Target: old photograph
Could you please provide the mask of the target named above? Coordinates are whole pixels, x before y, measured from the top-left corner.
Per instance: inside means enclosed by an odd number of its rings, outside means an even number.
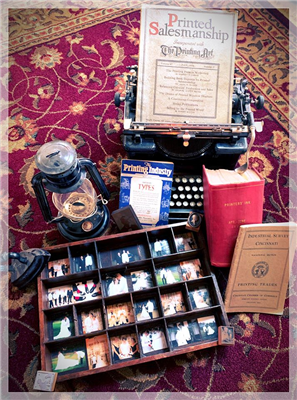
[[[141,300],[135,301],[134,305],[135,307],[136,320],[139,321],[154,319],[159,317],[159,311],[157,305],[156,299],[152,297],[152,298],[143,299]]]
[[[202,340],[209,340],[209,339],[213,340],[217,340],[218,338],[218,329],[215,318],[214,316],[208,316],[204,317],[198,318],[198,322],[202,338]]]
[[[170,343],[173,348],[176,348],[182,346],[191,344],[197,342],[201,340],[200,335],[199,328],[198,324],[196,320],[189,321],[182,321],[172,324],[168,324],[168,330]]]
[[[198,309],[210,307],[213,305],[212,300],[210,296],[209,291],[207,287],[202,286],[198,288],[190,291],[189,293],[190,299],[192,306],[193,309]]]
[[[100,336],[95,336],[91,338],[86,338],[86,342],[87,354],[89,369],[93,369],[100,368],[105,366],[110,365],[109,349],[107,337],[106,335],[98,335]]]
[[[105,308],[107,309],[108,325],[110,327],[114,327],[129,324],[134,322],[135,321],[131,302],[123,302],[125,303],[121,303],[110,305],[109,305]]]
[[[73,316],[68,313],[57,315],[55,319],[50,322],[51,326],[52,338],[54,340],[65,338],[67,338],[73,335],[74,335],[74,327]]]
[[[63,276],[69,275],[71,273],[70,269],[70,265],[69,260],[70,259],[67,258],[63,259],[51,261],[48,262],[48,276],[49,278],[53,278]]]
[[[188,281],[197,279],[204,276],[200,261],[197,257],[197,259],[194,259],[180,262],[180,263],[182,278],[184,281]]]
[[[176,246],[178,252],[182,252],[190,250],[198,249],[196,241],[192,232],[185,232],[187,233],[178,234],[175,236],[175,240]]]
[[[131,272],[131,279],[134,291],[145,289],[149,288],[154,286],[151,271],[147,269],[143,270],[142,270]]]
[[[82,329],[83,334],[99,331],[103,329],[102,312],[100,308],[95,308],[88,311],[82,311],[80,317],[82,318],[80,318]]]
[[[163,350],[168,348],[168,346],[164,330],[162,327],[155,327],[152,329],[147,329],[140,332],[140,337],[142,352],[145,354],[151,353],[151,352]]]
[[[107,275],[103,281],[103,282],[105,286],[105,291],[107,295],[108,296],[112,296],[120,294],[129,292],[128,280],[127,277],[120,272],[116,272],[118,273],[111,273]]]
[[[157,284],[160,286],[171,284],[178,282],[180,282],[182,279],[181,273],[181,269],[179,265],[175,265],[173,266],[169,266],[158,268],[157,267],[156,272]]]
[[[186,311],[186,309],[183,297],[182,292],[178,291],[166,294],[161,294],[161,301],[164,312],[164,315],[173,315],[178,313],[182,313]]]
[[[87,360],[85,348],[83,345],[79,345],[63,346],[61,343],[61,348],[51,354],[52,368],[53,372],[63,373],[64,372],[68,372],[76,370],[82,370],[87,368]]]
[[[113,363],[124,361],[131,359],[136,359],[140,357],[139,346],[137,337],[135,333],[128,333],[130,334],[117,336],[111,338],[112,355],[112,359]]]

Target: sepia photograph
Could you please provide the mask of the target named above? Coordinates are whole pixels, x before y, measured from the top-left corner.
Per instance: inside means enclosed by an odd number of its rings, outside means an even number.
[[[168,348],[168,346],[163,327],[156,327],[152,329],[147,329],[140,332],[140,340],[142,351],[145,354],[166,349]]]
[[[202,286],[198,288],[190,291],[189,294],[190,299],[192,306],[193,309],[198,309],[210,307],[213,305],[212,302],[209,292],[208,288],[203,286]]]
[[[131,279],[133,287],[133,291],[135,291],[149,288],[154,286],[151,273],[149,270],[141,270],[137,271],[131,272]]]
[[[100,336],[95,336],[91,338],[86,338],[86,342],[87,354],[89,369],[94,369],[104,367],[110,365],[110,361],[108,341],[106,335],[98,335]]]
[[[153,258],[166,255],[171,254],[170,246],[168,240],[166,239],[161,239],[157,238],[150,244],[151,246],[151,250]]]
[[[136,334],[134,333],[128,333],[130,334],[113,337],[110,339],[111,343],[112,351],[112,362],[115,363],[132,359],[136,359],[140,357],[139,346]]]
[[[66,286],[62,286],[51,288],[49,288],[47,294],[47,307],[50,308],[55,308],[74,303],[73,302],[73,290],[72,285],[64,285]]]
[[[218,344],[220,345],[227,346],[231,345],[231,346],[235,344],[234,329],[234,327],[228,326],[219,326],[218,329]]]
[[[176,266],[171,266],[159,268],[156,269],[156,274],[157,284],[160,286],[176,283],[176,282],[180,282],[182,279],[181,273],[181,269],[179,265],[174,265]]]
[[[108,324],[109,328],[118,326],[125,325],[135,322],[132,306],[131,302],[123,302],[125,303],[121,303],[110,305],[109,304],[106,308],[107,312]]]
[[[204,276],[201,266],[201,263],[199,259],[191,259],[193,260],[189,260],[180,262],[180,263],[182,278],[184,281],[188,281],[197,279]]]
[[[165,316],[169,315],[173,315],[179,313],[185,312],[187,310],[186,309],[183,297],[182,292],[178,291],[179,292],[174,292],[165,294],[161,294],[161,301]]]
[[[73,316],[68,313],[64,313],[66,314],[61,314],[58,316],[52,321],[50,321],[51,326],[52,338],[54,340],[62,339],[63,338],[67,338],[73,335],[74,335],[74,327]]]
[[[102,312],[100,308],[96,308],[86,312],[87,311],[82,311],[80,317],[81,325],[83,334],[91,333],[92,332],[99,331],[104,329],[103,325],[102,316]]]
[[[108,296],[112,296],[120,294],[129,292],[128,281],[127,277],[122,274],[121,272],[116,272],[118,273],[111,273],[107,275],[103,281],[103,282],[105,286],[105,291],[107,295]]]
[[[215,318],[214,316],[205,316],[207,317],[202,317],[197,320],[198,322],[201,334],[202,340],[209,340],[209,339],[213,340],[217,340],[218,338],[218,329]]]
[[[159,317],[159,312],[155,298],[148,298],[148,299],[136,301],[134,303],[135,308],[136,320],[139,321],[154,319]]]
[[[172,324],[168,324],[168,331],[170,343],[173,348],[176,348],[182,346],[191,344],[197,342],[201,340],[200,335],[199,328],[198,324],[196,320],[189,321],[183,321]]]
[[[70,259],[67,258],[63,259],[51,261],[48,262],[48,276],[49,278],[53,278],[63,276],[70,275],[71,271],[70,270],[70,265],[69,260]]]
[[[114,220],[120,232],[127,232],[142,229],[142,226],[137,216],[134,211],[133,207],[130,205],[128,205],[112,212],[112,217]]]
[[[183,252],[185,251],[197,249],[198,247],[193,234],[192,232],[184,232],[186,233],[178,234],[175,236],[175,240],[176,246],[178,252]]]
[[[61,343],[61,348],[57,351],[56,351],[51,354],[52,368],[53,372],[63,373],[66,372],[70,372],[70,371],[87,369],[87,360],[85,348],[83,345],[79,345],[63,346]]]

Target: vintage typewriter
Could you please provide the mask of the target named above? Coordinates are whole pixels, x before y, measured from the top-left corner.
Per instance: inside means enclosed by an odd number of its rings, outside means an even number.
[[[122,138],[124,147],[128,154],[129,158],[149,160],[165,160],[175,162],[175,171],[172,190],[169,221],[174,222],[181,221],[186,219],[190,211],[203,212],[203,186],[201,174],[203,165],[213,169],[221,168],[228,169],[234,169],[240,155],[246,153],[248,146],[248,137],[252,125],[258,133],[262,130],[262,123],[254,121],[253,111],[250,104],[254,104],[257,109],[262,109],[265,99],[260,95],[253,101],[247,89],[248,81],[238,75],[239,71],[235,69],[232,99],[232,121],[227,124],[195,124],[186,122],[178,123],[143,123],[135,121],[137,89],[137,65],[127,67],[130,71],[127,77],[125,94],[115,93],[115,104],[118,108],[124,101],[124,126]]]

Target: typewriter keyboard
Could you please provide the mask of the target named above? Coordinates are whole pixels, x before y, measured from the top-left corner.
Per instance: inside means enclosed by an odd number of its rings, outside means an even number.
[[[201,176],[197,175],[181,175],[175,174],[173,178],[172,189],[170,204],[170,212],[169,217],[172,221],[177,220],[182,220],[186,219],[190,211],[196,211],[203,212],[203,185]]]

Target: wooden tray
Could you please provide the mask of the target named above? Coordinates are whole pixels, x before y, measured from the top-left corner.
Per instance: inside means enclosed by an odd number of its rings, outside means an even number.
[[[169,357],[218,345],[218,326],[229,326],[228,320],[215,276],[211,271],[205,239],[202,232],[197,233],[186,230],[184,222],[175,224],[146,229],[60,245],[45,248],[52,254],[50,260],[38,280],[38,296],[40,320],[41,358],[42,370],[58,372],[58,381],[76,378]]]

